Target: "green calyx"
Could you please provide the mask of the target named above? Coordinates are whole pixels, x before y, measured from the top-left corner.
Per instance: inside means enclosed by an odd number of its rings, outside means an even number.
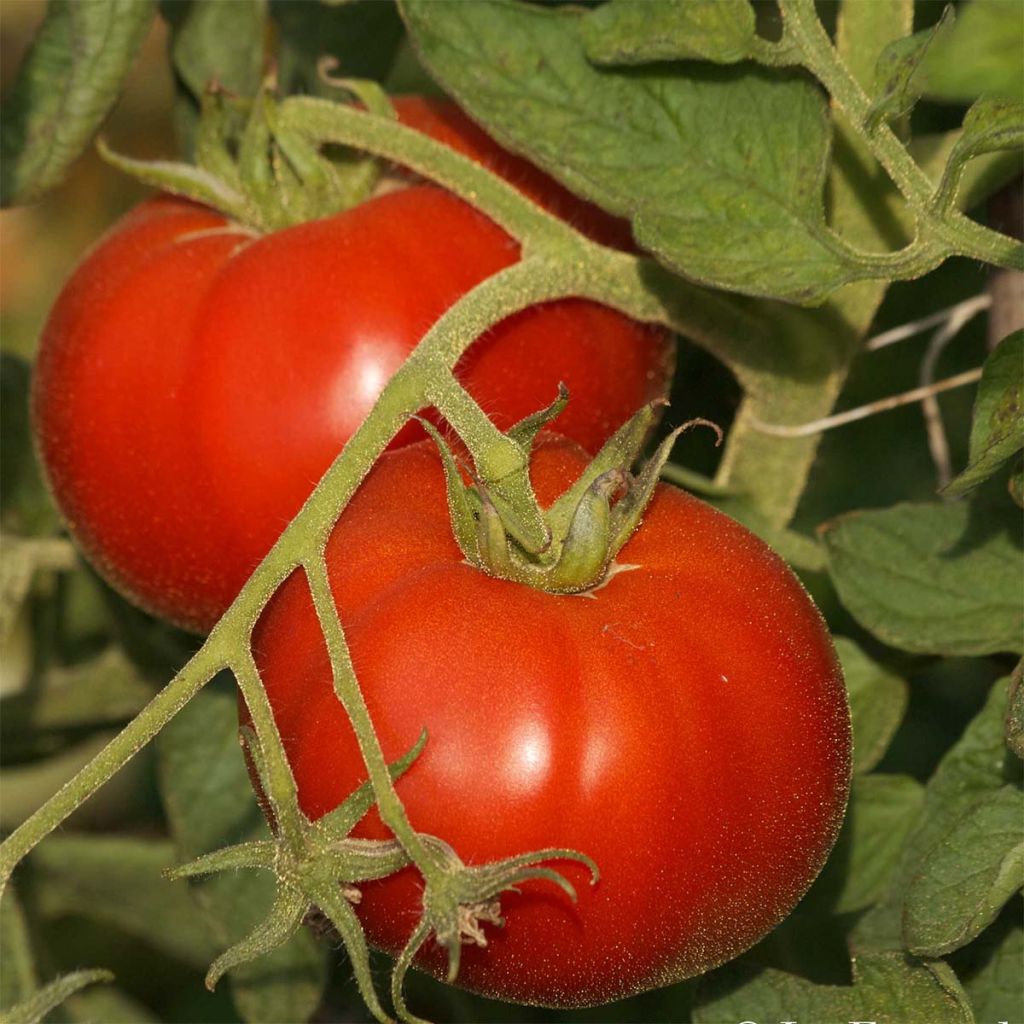
[[[368,943],[354,908],[361,902],[360,884],[390,876],[412,864],[424,875],[422,915],[395,963],[390,993],[397,1017],[406,1024],[426,1024],[409,1012],[403,996],[404,979],[418,951],[432,934],[448,956],[448,982],[457,979],[463,944],[488,945],[483,925],[502,926],[500,895],[534,879],[553,883],[575,902],[576,891],[569,879],[542,863],[553,860],[574,861],[589,869],[591,885],[598,881],[599,871],[591,857],[565,848],[542,849],[490,863],[466,865],[448,843],[434,836],[416,833],[423,862],[417,861],[399,840],[366,840],[350,834],[377,801],[370,783],[364,783],[333,811],[312,823],[301,817],[298,835],[285,836],[279,825],[274,839],[248,842],[214,851],[167,872],[167,877],[176,880],[245,868],[271,871],[277,878],[275,898],[267,916],[252,932],[217,958],[207,972],[206,985],[212,990],[226,972],[268,954],[288,941],[304,924],[339,935],[347,951],[360,992],[375,1019],[384,1024],[393,1022],[378,999],[370,968]],[[253,730],[242,728],[242,738],[270,807],[268,768]],[[413,765],[425,746],[425,731],[407,754],[387,767],[393,783]]]
[[[114,153],[101,138],[97,143],[100,154],[112,165],[148,185],[201,203],[223,213],[230,220],[263,233],[327,216],[360,204],[374,191],[383,169],[380,161],[371,156],[346,151],[329,159],[319,144],[291,122],[289,107],[278,102],[272,78],[253,100],[231,96],[212,84],[204,96],[195,142],[194,164],[172,161],[144,161]],[[386,94],[375,83],[346,79],[329,80],[357,97],[372,116],[395,117]]]
[[[501,439],[506,448],[510,441],[520,455],[513,470],[504,476],[487,471],[488,452],[479,457],[467,483],[448,444],[431,424],[423,423],[441,450],[454,536],[467,562],[493,576],[552,593],[571,594],[588,591],[605,581],[616,555],[640,523],[676,437],[683,431],[697,424],[719,429],[707,420],[692,420],[669,434],[635,476],[632,471],[663,402],[653,402],[643,407],[609,439],[575,483],[547,509],[541,509],[528,480],[529,461],[538,433],[564,409],[569,396],[563,386],[554,404],[513,426]]]
[[[540,879],[554,884],[575,902],[575,887],[558,871],[541,865],[544,861],[569,860],[583,865],[589,870],[591,886],[598,882],[600,875],[597,864],[585,855],[569,849],[549,848],[481,865],[466,865],[449,845],[436,837],[423,836],[437,862],[433,880],[428,876],[423,901],[423,915],[396,961],[392,979],[391,995],[399,1019],[408,1024],[428,1024],[410,1013],[403,996],[404,979],[418,952],[431,934],[448,955],[448,983],[455,981],[459,971],[462,945],[474,944],[483,947],[489,945],[482,925],[504,926],[504,919],[501,915],[500,896],[503,892],[514,891],[523,883]]]
[[[411,862],[404,848],[396,840],[378,841],[354,838],[349,834],[376,802],[369,782],[356,789],[337,809],[312,824],[303,820],[301,841],[289,843],[281,838],[250,842],[212,852],[168,872],[170,879],[180,879],[243,868],[270,870],[278,877],[277,892],[268,916],[251,933],[216,959],[207,972],[206,985],[212,990],[223,975],[235,967],[261,957],[287,942],[309,917],[323,914],[342,940],[351,961],[360,992],[375,1018],[383,1023],[391,1020],[380,1004],[371,977],[368,945],[353,907],[360,902],[359,884],[391,875]],[[243,739],[266,794],[267,790],[266,771],[255,736],[248,730],[243,730]],[[426,741],[425,732],[406,755],[388,767],[393,780],[398,778],[415,762]]]

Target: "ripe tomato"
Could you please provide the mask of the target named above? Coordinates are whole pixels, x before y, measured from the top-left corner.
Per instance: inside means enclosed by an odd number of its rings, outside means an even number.
[[[105,576],[143,607],[187,627],[206,630],[217,620],[372,406],[385,383],[436,319],[474,285],[519,259],[518,245],[482,214],[437,188],[421,185],[384,195],[343,213],[255,239],[207,208],[182,200],[160,197],[135,209],[84,259],[59,298],[43,334],[34,387],[34,412],[39,448],[56,500],[83,550]],[[562,429],[593,451],[638,405],[664,392],[671,371],[672,343],[664,330],[639,325],[594,302],[567,300],[527,310],[501,324],[470,350],[458,371],[470,390],[500,425],[506,426],[549,402],[563,380],[573,395]],[[410,428],[401,441],[422,436]]]
[[[557,863],[580,893],[575,905],[549,883],[531,882],[502,897],[505,928],[488,928],[489,948],[464,947],[459,983],[493,997],[549,1005],[593,1005],[695,975],[738,955],[778,923],[808,888],[833,844],[847,799],[851,746],[849,714],[840,670],[821,616],[785,564],[749,531],[694,498],[662,485],[618,561],[631,566],[588,596],[555,596],[485,575],[466,564],[450,532],[442,471],[429,442],[385,454],[337,524],[326,552],[331,582],[357,673],[388,760],[408,751],[425,726],[427,747],[396,787],[414,827],[449,841],[466,863],[477,864],[547,847],[574,848],[595,858],[602,874],[594,888],[578,863]],[[271,600],[254,633],[254,650],[297,783],[301,807],[313,820],[332,809],[366,777],[351,727],[333,692],[329,665],[304,576],[294,574]],[[412,868],[365,886],[358,911],[372,943],[390,952],[400,950],[418,919],[422,885]],[[538,451],[533,478],[540,500],[548,503],[580,473],[585,455],[568,441],[548,440]],[[388,835],[373,813],[356,832],[370,839]],[[442,973],[440,950],[425,946],[420,966]]]

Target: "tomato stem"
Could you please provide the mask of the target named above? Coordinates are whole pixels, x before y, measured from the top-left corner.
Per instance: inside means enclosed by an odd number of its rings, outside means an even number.
[[[18,862],[161,730],[218,671],[238,665],[248,655],[251,632],[260,613],[284,579],[314,552],[322,551],[335,522],[368,471],[409,417],[429,403],[428,397],[474,339],[503,318],[538,302],[561,297],[561,285],[530,262],[513,265],[484,282],[443,315],[410,358],[388,383],[373,410],[259,566],[196,654],[139,715],[90,762],[0,845],[0,889],[5,885]],[[281,747],[272,717],[260,713],[266,697],[242,666],[238,679],[251,710],[259,744],[271,762]],[[281,808],[295,804],[294,793],[278,791],[272,795]],[[288,788],[284,774],[277,770],[273,776],[275,786]],[[370,769],[373,775],[381,768],[382,758]]]
[[[303,835],[303,821],[298,803],[297,788],[280,737],[273,720],[273,713],[248,642],[232,660],[229,667],[235,676],[244,698],[259,742],[263,765],[267,778],[265,794],[272,808],[277,828],[293,852],[298,851]]]
[[[962,214],[940,207],[940,193],[887,123],[872,125],[872,101],[837,52],[817,14],[813,0],[780,0],[779,6],[785,21],[785,38],[798,51],[800,60],[827,89],[835,103],[843,109],[856,133],[890,176],[893,182],[912,207],[921,227],[921,237],[904,251],[885,258],[892,263],[894,275],[902,260],[912,267],[919,261],[923,272],[935,264],[928,251],[940,242],[937,252],[954,253],[997,265],[1016,268],[1024,267],[1024,247],[1017,241],[971,220]]]
[[[315,144],[334,143],[355,147],[400,164],[439,184],[485,213],[509,234],[530,246],[548,241],[570,247],[586,240],[573,228],[525,197],[510,184],[462,154],[414,129],[357,108],[311,97],[292,97],[283,101],[278,108],[279,117],[291,130],[305,135]]]
[[[152,701],[80,771],[40,808],[22,823],[0,846],[0,893],[4,889],[15,867],[43,838],[59,825],[154,737],[226,663],[215,646],[204,645]]]
[[[402,844],[409,856],[429,881],[439,876],[436,861],[410,824],[397,793],[352,664],[348,647],[331,590],[324,557],[321,553],[303,563],[317,615],[326,643],[332,668],[334,689],[352,724],[363,759],[368,771],[381,818]]]

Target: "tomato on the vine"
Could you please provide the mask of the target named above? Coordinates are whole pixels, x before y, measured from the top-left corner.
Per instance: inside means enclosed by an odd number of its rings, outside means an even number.
[[[326,554],[331,584],[357,674],[386,757],[394,761],[427,729],[426,749],[396,785],[413,827],[449,842],[467,864],[480,864],[546,847],[572,848],[595,858],[602,876],[594,888],[579,863],[554,863],[578,888],[577,905],[548,883],[532,882],[502,897],[503,928],[488,928],[489,948],[464,947],[458,983],[503,1000],[566,1006],[595,1004],[695,975],[738,955],[782,920],[809,886],[834,842],[848,795],[851,742],[849,713],[841,673],[822,618],[792,573],[758,538],[711,507],[672,488],[659,487],[639,529],[617,555],[620,570],[588,595],[557,596],[489,576],[467,565],[453,538],[439,457],[429,441],[383,455],[333,530]],[[277,592],[257,625],[252,644],[306,813],[313,820],[335,808],[366,776],[352,728],[334,693],[326,650],[304,576],[297,572]],[[391,952],[401,948],[418,920],[423,883],[409,867],[385,880],[364,884],[358,912],[372,943]],[[541,440],[532,472],[538,498],[547,505],[585,466],[585,453],[565,440]],[[380,839],[389,835],[373,812],[355,834]],[[442,950],[425,946],[419,964],[441,974]]]
[[[486,217],[453,196],[430,185],[412,185],[336,215],[258,237],[195,203],[163,196],[145,203],[125,217],[80,265],[57,301],[43,334],[33,390],[38,445],[56,500],[79,544],[104,575],[140,605],[179,624],[204,631],[217,620],[372,406],[383,386],[435,320],[476,284],[519,259],[519,246]],[[637,405],[664,393],[672,368],[672,342],[664,330],[638,324],[592,301],[564,300],[524,311],[497,326],[469,350],[457,372],[487,412],[503,427],[550,401],[563,381],[574,398],[562,424],[565,432],[593,451]],[[401,444],[423,435],[411,426],[398,437]]]

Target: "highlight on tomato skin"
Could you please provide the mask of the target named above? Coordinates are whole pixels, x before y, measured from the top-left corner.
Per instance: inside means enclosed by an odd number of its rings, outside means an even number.
[[[630,566],[589,596],[556,596],[487,576],[465,564],[451,534],[441,464],[431,443],[385,454],[335,527],[326,553],[332,586],[356,670],[387,759],[401,755],[426,727],[427,747],[396,787],[415,828],[448,841],[467,863],[478,864],[553,845],[593,856],[602,879],[591,889],[586,869],[567,861],[552,864],[577,887],[578,904],[541,882],[502,897],[503,928],[487,928],[488,947],[464,947],[458,985],[512,1002],[572,1007],[600,1004],[699,974],[742,953],[788,915],[818,873],[836,839],[849,791],[851,744],[849,711],[841,672],[822,618],[787,566],[749,531],[691,496],[662,485],[618,562]],[[296,573],[273,598],[254,632],[254,650],[308,817],[316,819],[333,808],[366,777],[353,732],[334,694],[329,663],[304,577]],[[358,912],[372,944],[394,953],[401,948],[417,920],[423,881],[412,868],[363,887]],[[568,440],[542,439],[532,473],[541,502],[547,504],[580,473],[586,455]],[[447,964],[436,944],[421,952],[418,965],[442,977]],[[373,812],[356,834],[385,839],[387,831]]]
[[[204,632],[213,626],[370,409],[386,382],[437,318],[476,284],[519,259],[518,246],[484,215],[433,185],[412,185],[330,217],[254,238],[212,211],[184,200],[158,196],[130,213],[87,255],[61,293],[43,333],[34,382],[34,420],[38,446],[53,495],[80,547],[105,577],[137,604],[179,625]],[[597,303],[571,299],[532,308],[501,323],[468,351],[457,373],[502,428],[548,403],[565,382],[574,396],[562,427],[593,452],[638,405],[664,394],[672,374],[674,346],[666,330],[636,323]],[[404,444],[424,436],[413,424],[397,440]]]

